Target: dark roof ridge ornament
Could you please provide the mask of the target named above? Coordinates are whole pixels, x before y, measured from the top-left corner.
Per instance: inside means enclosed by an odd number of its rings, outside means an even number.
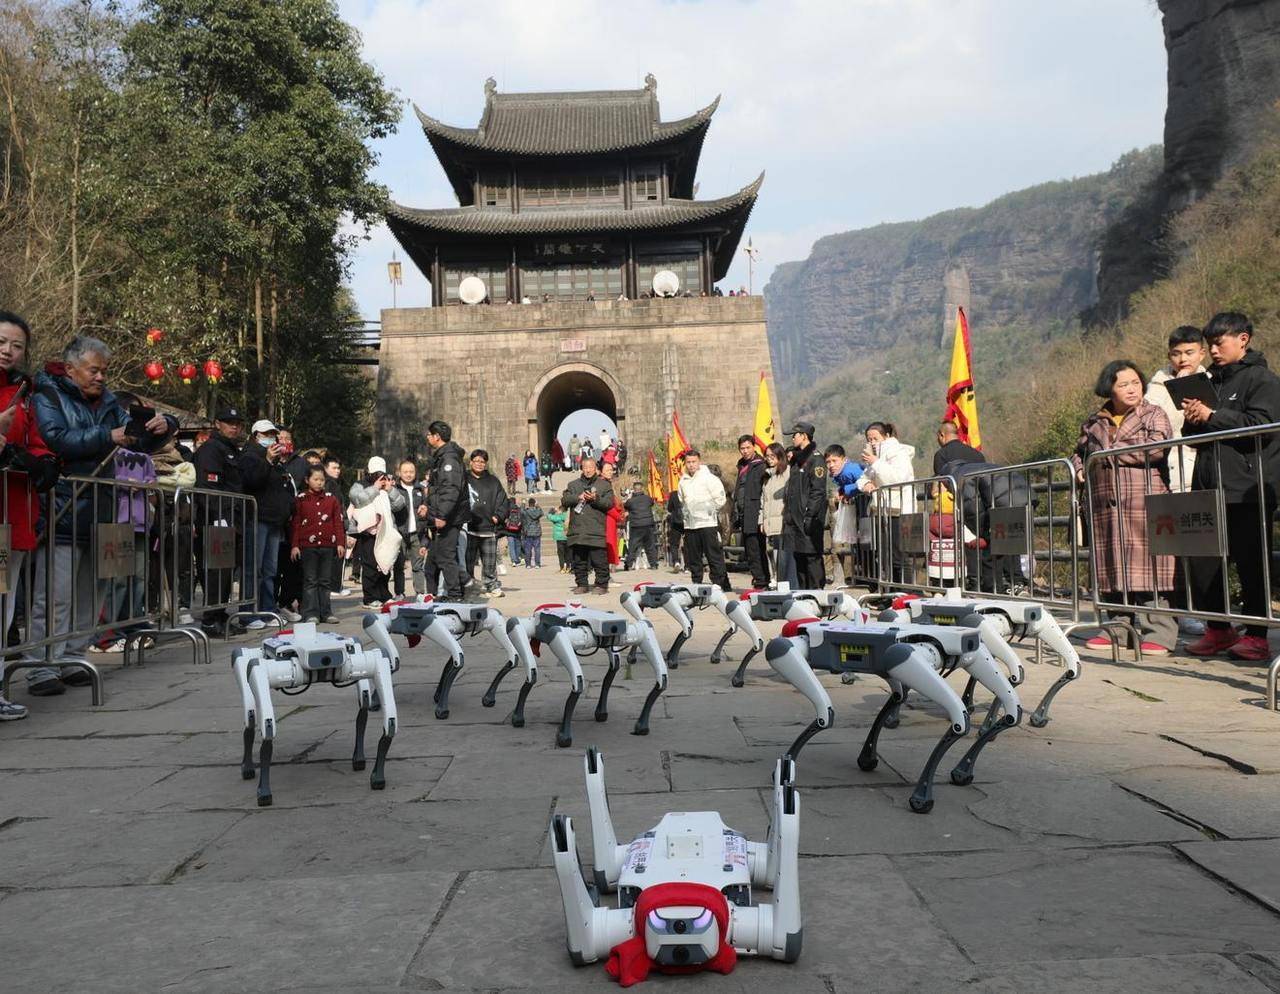
[[[651,73],[647,73],[644,79],[644,89],[656,95],[657,83],[656,77]]]

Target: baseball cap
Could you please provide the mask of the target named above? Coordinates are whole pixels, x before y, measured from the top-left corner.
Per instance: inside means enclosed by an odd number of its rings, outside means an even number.
[[[251,428],[251,432],[255,434],[272,434],[278,431],[277,427],[268,419],[260,419],[254,422]]]
[[[787,430],[787,435],[792,435],[798,432],[806,434],[812,440],[815,435],[815,428],[813,424],[808,422],[798,421],[791,428]]]
[[[238,422],[243,423],[244,419],[242,414],[233,406],[228,406],[218,410],[215,415],[215,420],[230,423],[234,423]]]
[[[367,473],[371,474],[378,473],[387,473],[387,465],[384,457],[374,456],[369,459],[367,465]]]

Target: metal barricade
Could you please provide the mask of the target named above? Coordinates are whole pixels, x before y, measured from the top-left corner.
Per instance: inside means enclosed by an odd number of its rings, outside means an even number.
[[[1269,628],[1280,625],[1272,594],[1271,569],[1277,484],[1264,464],[1265,449],[1280,444],[1280,423],[1188,436],[1175,443],[1163,440],[1090,453],[1083,467],[1087,490],[1087,509],[1094,560],[1091,589],[1095,609],[1122,615],[1189,616],[1206,621]],[[1152,478],[1167,478],[1167,455],[1180,459],[1187,449],[1195,449],[1197,466],[1211,459],[1215,484],[1210,488],[1170,494],[1165,486],[1153,486]],[[1244,459],[1247,477],[1244,482],[1245,500],[1230,500],[1221,478],[1224,450]],[[1267,682],[1267,708],[1277,710],[1276,686],[1280,660],[1271,660]],[[1100,589],[1100,574],[1120,579],[1120,590]],[[1231,567],[1236,566],[1240,597],[1232,598]],[[1100,555],[1120,556],[1100,571]]]
[[[948,511],[941,511],[938,506],[945,488],[953,493],[957,483],[952,476],[938,476],[879,486],[872,494],[870,502],[870,541],[865,551],[855,551],[855,580],[883,591],[889,589],[922,593],[944,593],[947,589],[964,585],[965,565],[963,556],[953,556],[950,562],[937,558],[939,547],[933,543],[935,539],[955,538],[963,534],[958,502]]]

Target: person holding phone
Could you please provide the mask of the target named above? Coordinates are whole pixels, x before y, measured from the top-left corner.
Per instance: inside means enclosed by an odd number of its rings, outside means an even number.
[[[584,457],[581,462],[581,476],[570,483],[562,494],[561,506],[569,510],[567,533],[576,585],[571,592],[578,594],[590,593],[592,589],[589,584],[590,575],[594,571],[596,593],[608,593],[609,565],[606,544],[606,516],[614,506],[613,487],[599,475],[597,464],[594,459]]]
[[[3,608],[3,627],[0,631],[0,647],[7,647],[8,635],[22,587],[20,581],[29,555],[36,547],[35,525],[39,515],[39,494],[52,486],[58,474],[57,461],[44,442],[30,406],[31,381],[23,372],[30,345],[30,328],[25,320],[12,312],[0,311],[0,467],[4,472],[5,495],[0,510],[0,520],[10,528],[10,548],[7,568],[8,592],[0,597]],[[26,718],[27,709],[0,696],[0,721]]]
[[[246,586],[247,591],[257,590],[257,609],[266,612],[277,612],[276,581],[279,551],[285,535],[285,529],[292,516],[295,500],[293,484],[284,466],[287,454],[278,440],[278,430],[270,420],[260,419],[252,425],[250,442],[241,453],[239,465],[245,491],[257,500],[257,518],[252,576],[257,577],[256,586],[252,580]],[[261,618],[254,618],[246,627],[253,630],[264,629],[266,622]],[[287,608],[280,612],[290,621],[298,621],[301,616]]]

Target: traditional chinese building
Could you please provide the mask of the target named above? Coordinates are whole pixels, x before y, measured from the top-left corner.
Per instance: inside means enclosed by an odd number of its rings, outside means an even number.
[[[391,205],[386,219],[397,240],[431,283],[431,307],[384,310],[379,359],[378,445],[390,455],[421,451],[421,427],[433,417],[449,420],[464,446],[480,445],[501,451],[547,450],[562,420],[577,408],[603,410],[636,451],[661,437],[674,409],[693,439],[729,441],[750,428],[759,376],[771,372],[760,297],[721,297],[715,288],[733,261],[764,175],[726,198],[695,200],[700,151],[719,101],[678,120],[662,121],[652,75],[640,90],[505,94],[487,80],[483,113],[476,128],[453,127],[417,111],[422,127],[458,199],[458,206],[434,210]],[[469,276],[482,281],[484,302],[470,307],[460,299],[460,288]],[[676,275],[675,299],[654,298],[654,277],[665,270]]]

